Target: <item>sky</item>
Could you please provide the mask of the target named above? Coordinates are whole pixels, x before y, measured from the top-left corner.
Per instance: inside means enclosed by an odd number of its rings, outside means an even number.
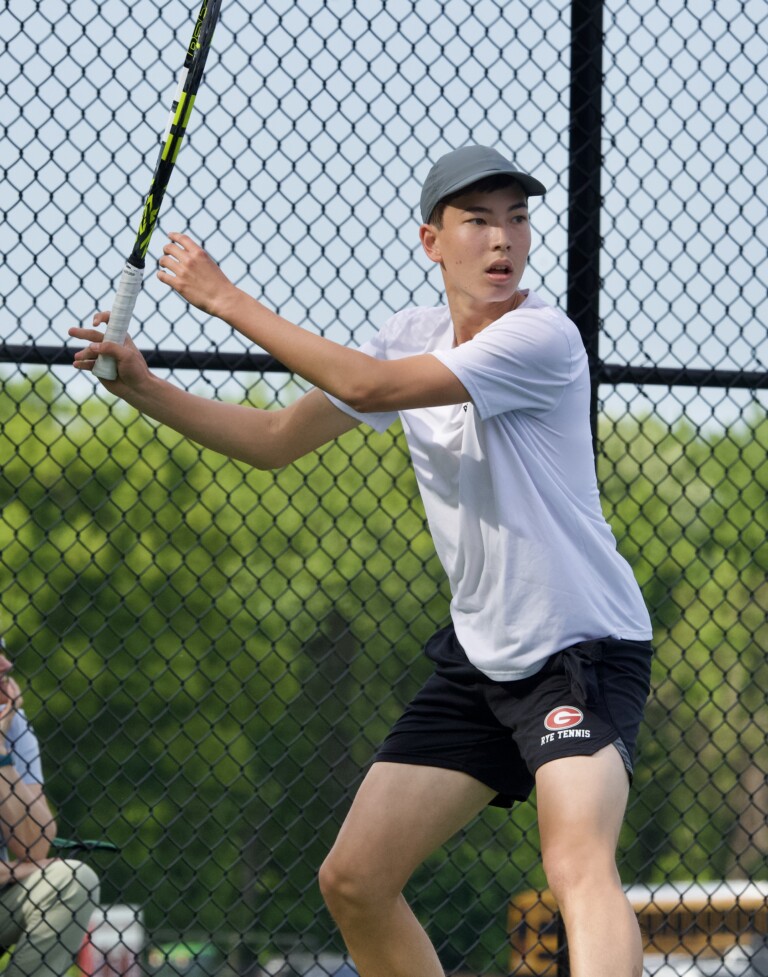
[[[546,198],[533,206],[534,249],[523,283],[555,302],[565,302],[567,209],[569,22],[566,4],[512,0],[365,0],[268,0],[257,5],[225,0],[208,68],[152,244],[134,332],[143,346],[242,349],[241,339],[187,308],[151,275],[167,230],[184,230],[203,243],[229,276],[287,317],[344,343],[361,343],[398,307],[441,302],[440,279],[418,247],[417,197],[430,163],[441,153],[471,141],[496,145],[548,186]],[[768,0],[690,2],[605,2],[601,352],[608,362],[753,370],[768,368],[766,215]],[[186,3],[112,0],[48,0],[31,11],[30,0],[9,0],[0,14],[4,188],[1,336],[8,342],[60,345],[70,324],[89,321],[95,308],[108,308],[125,257],[130,250],[194,16]],[[732,410],[741,411],[752,395],[731,393]]]

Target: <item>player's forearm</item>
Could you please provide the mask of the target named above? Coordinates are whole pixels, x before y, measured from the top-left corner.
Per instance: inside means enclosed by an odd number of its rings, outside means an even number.
[[[14,767],[2,767],[0,771],[0,821],[3,839],[9,850],[19,859],[36,862],[45,858],[56,835],[56,824],[44,796],[38,791],[34,791],[22,780]]]
[[[234,287],[228,291],[217,312],[222,319],[251,341],[265,350],[292,372],[357,409],[365,410],[374,390],[385,385],[384,374],[389,365],[357,350],[348,348],[309,331],[279,316],[243,291]]]
[[[282,447],[274,435],[272,412],[241,405],[209,400],[189,393],[150,374],[147,382],[123,395],[126,401],[143,413],[203,446],[258,468],[265,469],[280,467],[285,464]]]
[[[157,277],[202,311],[225,321],[278,360],[291,372],[307,380],[316,387],[361,410],[378,410],[377,399],[386,388],[392,365],[326,339],[283,319],[233,284],[200,246],[186,235],[172,232],[168,235],[171,242],[164,247]]]

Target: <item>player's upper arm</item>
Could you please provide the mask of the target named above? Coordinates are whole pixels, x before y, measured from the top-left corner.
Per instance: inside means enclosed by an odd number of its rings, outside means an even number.
[[[359,421],[333,405],[324,393],[317,389],[313,389],[286,408],[270,412],[270,420],[273,426],[272,440],[275,445],[275,458],[272,467],[282,467],[305,455],[359,425]]]
[[[469,398],[467,390],[455,373],[430,353],[426,353],[392,360],[375,360],[370,357],[368,367],[349,380],[350,394],[342,399],[359,412],[386,412],[467,402]]]
[[[480,416],[485,419],[497,414],[515,410],[548,412],[559,404],[565,389],[586,365],[586,353],[575,326],[562,316],[533,310],[529,313],[515,312],[499,320],[481,332],[470,342],[454,348],[436,351],[434,356],[457,375],[468,390]]]

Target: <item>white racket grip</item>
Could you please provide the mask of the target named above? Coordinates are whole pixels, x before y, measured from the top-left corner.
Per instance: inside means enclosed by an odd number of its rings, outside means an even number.
[[[127,335],[143,277],[143,271],[127,262],[122,273],[114,299],[109,321],[104,337],[104,341],[123,344]],[[92,371],[95,376],[101,379],[114,380],[117,376],[116,358],[101,353],[97,358]]]

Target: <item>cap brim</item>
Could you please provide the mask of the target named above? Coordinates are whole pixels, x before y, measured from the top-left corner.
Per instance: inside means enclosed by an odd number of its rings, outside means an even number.
[[[490,177],[497,176],[506,176],[520,184],[528,196],[538,196],[546,194],[546,189],[542,183],[530,175],[518,171],[495,168],[489,168],[485,170],[474,171],[471,177],[457,180],[451,187],[444,192],[440,199],[452,195],[473,184]]]

